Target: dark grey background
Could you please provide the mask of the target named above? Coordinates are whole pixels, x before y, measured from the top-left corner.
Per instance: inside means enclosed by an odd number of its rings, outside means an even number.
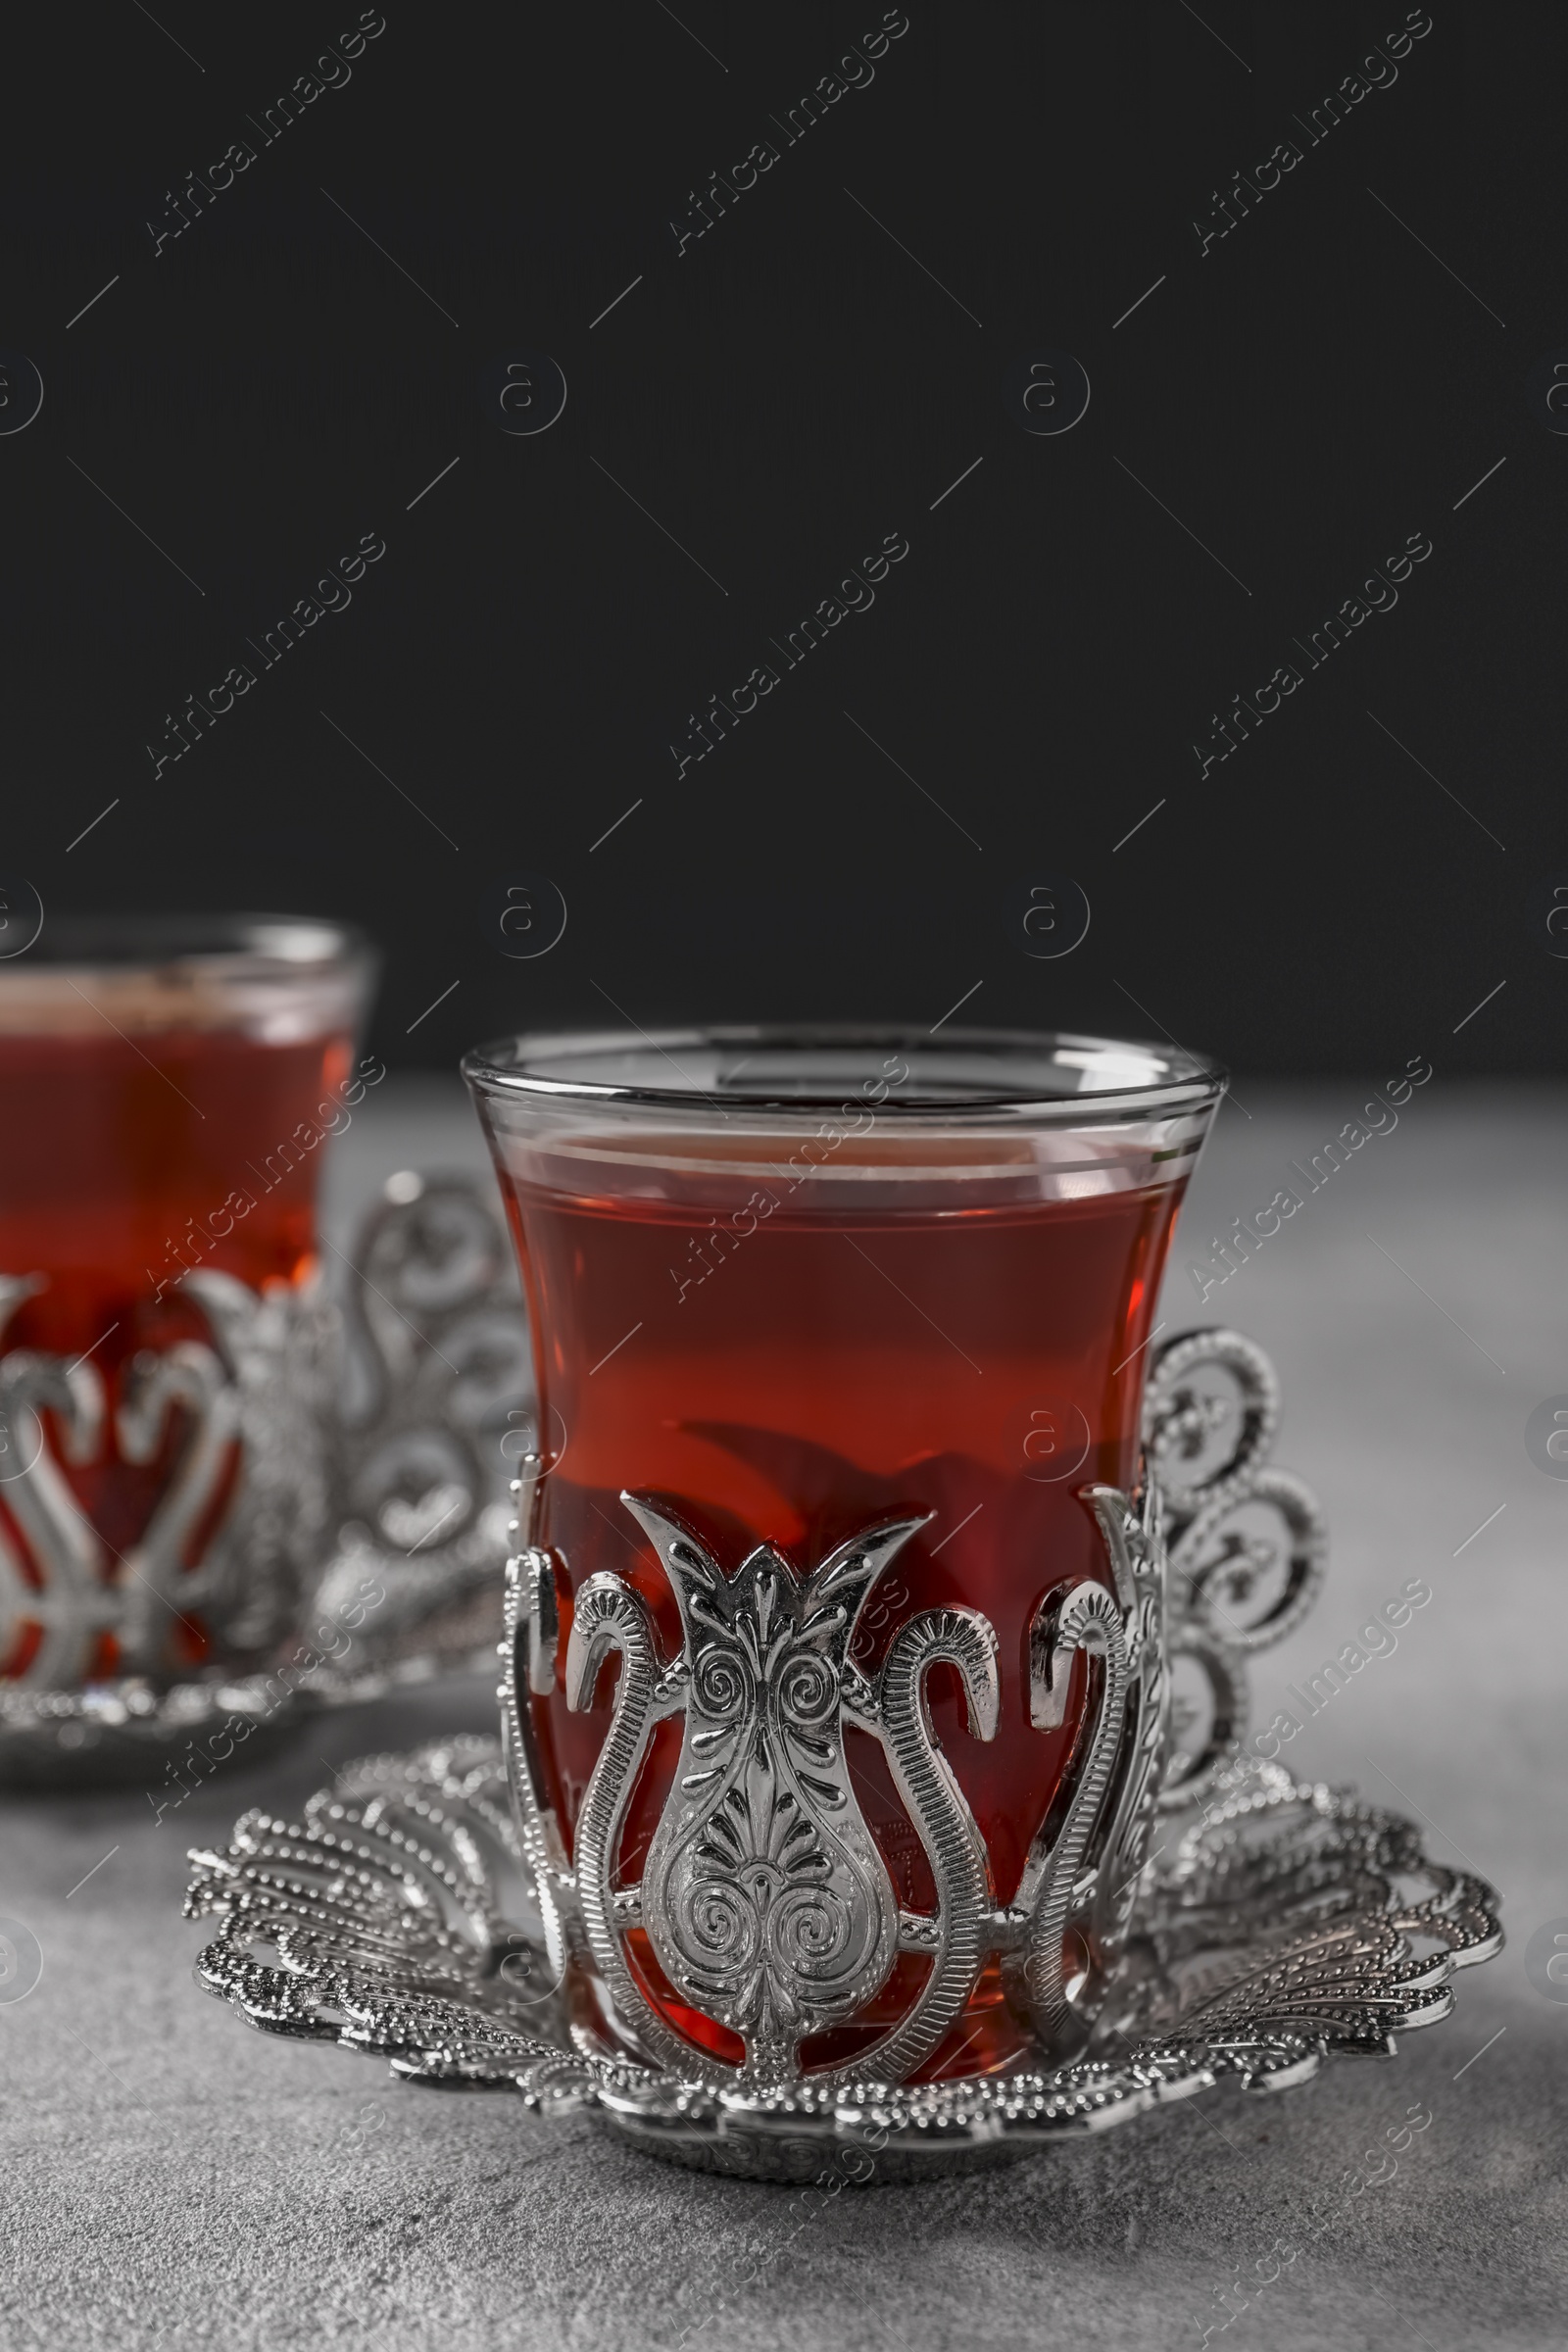
[[[1298,125],[1407,14],[1403,6],[919,5],[874,71],[793,146],[774,125],[884,11],[609,1],[549,12],[398,6],[337,88],[267,147],[250,124],[359,15],[352,5],[216,12],[166,3],[37,12],[0,92],[6,252],[0,348],[29,355],[46,385],[37,421],[0,443],[7,698],[2,872],[30,877],[50,909],[272,906],[358,915],[388,951],[376,1044],[391,1057],[448,1064],[475,1037],[559,1020],[874,1014],[932,1024],[970,991],[963,1019],[1170,1032],[1250,1070],[1396,1069],[1421,1052],[1445,1074],[1556,1068],[1568,962],[1545,954],[1543,890],[1568,863],[1561,785],[1564,439],[1531,412],[1529,370],[1567,345],[1561,115],[1568,21],[1560,7],[1435,2],[1431,32],[1315,147]],[[1201,777],[1192,745],[1416,531],[1433,556],[1233,758]],[[893,531],[910,554],[711,757],[679,778],[668,746]],[[156,778],[147,746],[370,530],[388,553],[208,735]],[[1007,368],[1047,350],[1074,354],[1093,385],[1088,414],[1059,438],[1021,431],[1002,397]],[[522,353],[554,356],[569,396],[547,434],[508,435],[480,403],[483,368]],[[508,961],[484,933],[498,883],[531,873],[565,894],[566,933],[543,958]],[[1043,875],[1076,878],[1094,907],[1088,938],[1057,961],[1024,954],[1018,894]],[[770,172],[678,258],[669,220],[762,137],[782,151]],[[1232,234],[1199,252],[1217,192],[1292,137],[1303,160]],[[257,161],[154,258],[170,195],[244,136]]]

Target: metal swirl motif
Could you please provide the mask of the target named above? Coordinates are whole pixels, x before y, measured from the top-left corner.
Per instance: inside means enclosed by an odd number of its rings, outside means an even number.
[[[159,1677],[179,1668],[176,1629],[199,1630],[223,1658],[259,1651],[277,1634],[291,1604],[311,1500],[308,1455],[295,1441],[314,1401],[288,1353],[303,1313],[291,1292],[264,1299],[229,1276],[206,1270],[187,1277],[186,1301],[204,1316],[211,1337],[139,1351],[124,1368],[113,1410],[96,1366],[20,1348],[0,1354],[0,1421],[19,1458],[0,1490],[31,1558],[29,1578],[0,1527],[0,1652],[6,1645],[7,1619],[39,1623],[43,1634],[28,1664],[7,1681],[35,1691],[82,1684],[103,1635],[115,1637],[120,1676]],[[107,1447],[126,1464],[155,1462],[172,1430],[174,1456],[144,1528],[121,1558],[76,1499],[63,1467],[100,1462]],[[36,1278],[0,1278],[0,1337],[16,1307],[43,1284]],[[41,1416],[53,1412],[61,1438],[61,1460],[52,1451]],[[257,1433],[265,1426],[270,1449],[265,1460]],[[200,1537],[200,1557],[188,1564],[191,1545]]]
[[[612,1649],[622,1658],[610,1728],[581,1805],[571,1870],[565,1870],[523,1693],[554,1687],[555,1574],[548,1555],[530,1548],[513,1566],[503,1704],[520,1843],[534,1860],[553,1953],[580,1941],[592,1954],[619,2017],[662,2063],[691,2067],[697,2054],[652,2006],[627,1961],[622,1936],[641,1925],[662,1971],[684,1999],[745,2040],[745,2062],[729,2067],[703,2051],[703,2076],[754,2084],[800,2080],[802,2041],[858,2013],[886,1981],[901,1945],[931,1954],[932,1966],[910,2012],[853,2066],[812,2080],[860,2080],[867,2065],[904,2074],[922,2062],[961,2011],[994,1939],[995,1914],[987,1849],[932,1729],[924,1685],[935,1664],[954,1664],[963,1680],[974,1737],[994,1737],[1000,1701],[995,1633],[977,1611],[931,1609],[903,1627],[873,1686],[849,1656],[861,1608],[876,1579],[921,1520],[903,1519],[862,1532],[802,1579],[772,1546],[760,1546],[727,1578],[694,1534],[647,1497],[621,1497],[658,1549],[680,1606],[686,1639],[680,1656],[662,1666],[648,1604],[615,1575],[592,1575],[576,1596],[564,1675],[567,1705],[590,1708]],[[899,1789],[926,1846],[940,1895],[935,1916],[901,1914],[892,1881],[854,1796],[842,1742],[846,1716],[881,1738]],[[627,1808],[657,1720],[678,1710],[685,1722],[674,1785],[636,1886],[619,1886],[616,1860]],[[533,1479],[523,1479],[523,1526],[531,1522]]]
[[[147,1319],[145,1344],[119,1366],[6,1345],[23,1302],[49,1288],[42,1271],[0,1272],[0,1778],[98,1770],[114,1755],[128,1767],[184,1746],[179,1770],[209,1771],[261,1721],[369,1695],[371,1687],[443,1665],[478,1665],[501,1631],[499,1574],[510,1552],[507,1485],[530,1437],[532,1376],[527,1329],[500,1209],[470,1180],[394,1175],[344,1256],[335,1300],[316,1275],[255,1288],[208,1265],[181,1277],[176,1300],[204,1325],[166,1345],[160,1317]],[[74,1474],[121,1462],[142,1469],[137,1491],[158,1490],[139,1533],[113,1550]]]
[[[962,1677],[971,1735],[986,1741],[994,1738],[1001,1706],[996,1636],[989,1622],[976,1610],[946,1608],[924,1612],[900,1629],[878,1682],[877,1706],[885,1751],[903,1800],[923,1841],[940,1893],[932,1969],[909,2014],[840,2077],[851,2082],[871,2069],[890,2080],[906,2079],[930,2054],[964,2008],[987,1954],[995,1903],[988,1850],[932,1728],[925,1686],[930,1669],[941,1662],[954,1665]]]
[[[921,1521],[908,1519],[862,1532],[804,1578],[771,1546],[759,1546],[728,1577],[691,1530],[647,1496],[621,1496],[657,1549],[682,1613],[683,1649],[662,1663],[649,1605],[618,1576],[598,1572],[577,1592],[565,1661],[566,1704],[591,1708],[612,1650],[622,1658],[610,1728],[584,1796],[567,1870],[524,1696],[554,1688],[555,1569],[549,1554],[530,1548],[513,1564],[508,1675],[502,1690],[519,1835],[534,1863],[553,1954],[580,1945],[591,1953],[617,2016],[658,2062],[753,2086],[802,2080],[801,2043],[858,2013],[887,1980],[900,1947],[931,1956],[931,1969],[906,2014],[850,2064],[809,2075],[819,2086],[908,2079],[962,2014],[989,1955],[1002,1951],[1006,1992],[1044,2048],[1079,2042],[1123,1943],[1149,1840],[1164,1730],[1163,1564],[1152,1499],[1138,1512],[1116,1489],[1083,1491],[1105,1544],[1110,1579],[1045,1595],[1031,1631],[1031,1721],[1043,1731],[1062,1724],[1072,1656],[1087,1650],[1101,1665],[1066,1774],[1067,1812],[1038,1831],[1014,1904],[998,1911],[987,1847],[931,1724],[925,1681],[939,1662],[959,1670],[974,1738],[994,1737],[1001,1699],[995,1632],[981,1614],[961,1607],[926,1610],[901,1628],[874,1684],[851,1660],[858,1614],[878,1574]],[[933,1915],[900,1913],[891,1877],[856,1802],[842,1746],[847,1719],[877,1736],[930,1865],[939,1899]],[[657,1721],[677,1711],[685,1718],[675,1779],[636,1886],[620,1885],[617,1860],[626,1812]],[[641,1926],[664,1975],[685,2003],[744,2039],[739,2066],[697,2051],[660,2015],[628,1962],[622,1938]],[[1092,1953],[1089,1989],[1067,1984],[1065,1951],[1077,1924]],[[534,1478],[524,1476],[523,1526],[531,1523]]]
[[[162,1354],[137,1358],[115,1425],[125,1460],[145,1464],[157,1456],[171,1412],[183,1407],[190,1426],[176,1470],[125,1562],[125,1607],[120,1633],[122,1665],[127,1671],[155,1669],[164,1659],[174,1625],[188,1609],[206,1602],[231,1581],[234,1565],[216,1530],[195,1569],[184,1569],[184,1551],[218,1496],[240,1436],[240,1398],[220,1359],[209,1346],[185,1341]]]
[[[43,1635],[25,1675],[37,1684],[79,1679],[101,1632],[117,1625],[123,1601],[101,1579],[101,1544],[47,1445],[42,1411],[53,1409],[62,1433],[66,1459],[75,1464],[91,1459],[97,1448],[104,1420],[103,1385],[90,1362],[74,1366],[30,1350],[15,1349],[0,1357],[0,1419],[19,1458],[18,1470],[7,1478],[4,1494],[20,1530],[42,1572],[41,1589],[25,1578],[21,1564],[0,1528],[0,1586],[9,1590],[10,1615],[41,1624]],[[9,1311],[33,1286],[17,1282],[0,1298],[0,1330]]]
[[[1079,1889],[1079,1873],[1105,1801],[1124,1730],[1128,1677],[1128,1646],[1122,1607],[1102,1585],[1088,1583],[1046,1598],[1031,1629],[1031,1720],[1038,1729],[1055,1729],[1064,1721],[1068,1676],[1073,1655],[1084,1650],[1102,1662],[1098,1688],[1085,1712],[1078,1744],[1082,1756],[1064,1823],[1054,1839],[1038,1835],[1024,1870],[1017,1902],[1027,1921],[1022,1956],[1007,1972],[1048,2046],[1061,2041],[1071,2026],[1065,1963],[1066,1933]]]
[[[899,1911],[891,1881],[855,1798],[843,1747],[841,1694],[860,1607],[875,1579],[921,1521],[901,1519],[843,1544],[804,1580],[772,1546],[759,1545],[727,1579],[695,1536],[648,1498],[627,1494],[622,1499],[658,1550],[680,1607],[684,1633],[683,1738],[673,1790],[650,1846],[642,1880],[641,1919],[663,1973],[685,1999],[746,2041],[746,2080],[798,2077],[800,2042],[853,2016],[887,1979],[898,1950]]]
[[[1170,1747],[1160,1803],[1177,1806],[1209,1789],[1248,1729],[1248,1660],[1293,1632],[1314,1605],[1327,1569],[1327,1531],[1316,1497],[1298,1478],[1267,1461],[1281,1417],[1279,1381],[1268,1358],[1255,1344],[1235,1330],[1217,1328],[1175,1335],[1152,1354],[1143,1415],[1150,1483],[1161,1498],[1169,1526],[1169,1660],[1187,1660],[1206,1687],[1207,1724],[1193,1747]],[[1274,1523],[1266,1534],[1248,1529],[1241,1515],[1250,1510]],[[1202,1385],[1215,1375],[1229,1388],[1229,1396]]]
[[[20,1679],[37,1687],[82,1679],[102,1634],[115,1636],[122,1673],[155,1673],[167,1664],[174,1625],[232,1582],[234,1564],[222,1544],[223,1523],[211,1531],[199,1564],[187,1568],[184,1553],[194,1531],[208,1519],[228,1472],[239,1428],[239,1397],[221,1357],[203,1343],[186,1341],[160,1355],[144,1352],[131,1361],[119,1410],[110,1415],[97,1368],[22,1348],[0,1356],[0,1414],[20,1456],[19,1472],[5,1483],[5,1496],[42,1576],[41,1586],[29,1585],[0,1532],[0,1562],[14,1614],[42,1624],[42,1640]],[[123,1460],[140,1465],[154,1460],[164,1443],[171,1411],[182,1410],[185,1430],[176,1461],[145,1528],[113,1577],[115,1557],[78,1502],[47,1441],[41,1414],[53,1411],[63,1434],[65,1461],[76,1466],[94,1460],[110,1428]],[[35,1286],[18,1283],[0,1307],[12,1307]]]
[[[1086,1921],[1091,1973],[1079,2005],[1090,2016],[1125,1946],[1154,1826],[1156,1798],[1168,1761],[1169,1676],[1166,1661],[1167,1574],[1162,1536],[1162,1500],[1157,1487],[1145,1492],[1142,1511],[1134,1511],[1117,1489],[1095,1485],[1082,1493],[1099,1523],[1111,1566],[1113,1587],[1122,1610],[1127,1658],[1126,1719],[1112,1779],[1112,1791],[1089,1849],[1097,1870]]]
[[[616,1926],[613,1884],[617,1852],[626,1810],[656,1713],[659,1657],[651,1613],[640,1595],[614,1576],[603,1574],[590,1577],[577,1596],[564,1668],[567,1705],[584,1710],[593,1705],[602,1670],[613,1650],[621,1662],[611,1728],[585,1790],[575,1832],[575,1880],[586,1941],[618,2009],[657,2055],[671,2057],[684,2046],[664,2025],[631,1974]]]
[[[661,1498],[621,1495],[654,1547],[680,1609],[682,1648],[663,1661],[649,1605],[618,1576],[594,1574],[576,1594],[564,1671],[567,1705],[592,1707],[611,1651],[622,1657],[610,1728],[584,1798],[568,1868],[527,1702],[556,1688],[557,1562],[530,1544],[539,1461],[521,1465],[521,1553],[510,1566],[508,1664],[502,1694],[514,1805],[555,1953],[590,1952],[620,2027],[670,2072],[763,2092],[806,2081],[823,2094],[917,2073],[964,2011],[987,1960],[999,1953],[1007,2001],[1054,2062],[1085,2046],[1123,1953],[1147,1871],[1156,1801],[1181,1801],[1206,1785],[1245,1708],[1245,1656],[1298,1623],[1323,1575],[1323,1522],[1307,1490],[1263,1462],[1278,1421],[1278,1389],[1266,1358],[1238,1333],[1190,1333],[1156,1358],[1146,1416],[1152,1464],[1136,1500],[1105,1485],[1079,1491],[1103,1544],[1105,1575],[1064,1591],[1046,1576],[1029,1640],[1028,1718],[1043,1733],[1063,1726],[1074,1658],[1091,1661],[1085,1704],[1056,1800],[1037,1830],[1014,1901],[999,1909],[985,1842],[932,1727],[925,1679],[938,1662],[959,1670],[974,1738],[994,1737],[1001,1699],[996,1638],[986,1618],[967,1608],[929,1609],[902,1626],[874,1681],[853,1662],[855,1633],[872,1585],[921,1518],[869,1527],[805,1574],[764,1544],[728,1574]],[[891,1877],[853,1793],[844,1745],[846,1723],[877,1738],[938,1889],[934,1914],[901,1912]],[[906,2014],[846,2066],[807,2069],[802,2044],[859,2014],[888,1979],[900,1949],[928,1955],[932,1965]],[[637,1886],[620,1884],[618,1854],[628,1805],[659,1720],[683,1716],[680,1758]],[[741,2039],[745,2059],[730,2066],[679,2034],[647,1995],[623,1940],[639,1927],[679,2000]],[[1174,1751],[1170,1735],[1170,1662],[1196,1657],[1216,1697],[1206,1741],[1196,1757]],[[1229,1419],[1231,1405],[1200,1391],[1197,1375],[1217,1369],[1235,1382],[1240,1411],[1231,1451],[1204,1475],[1191,1469]],[[1234,1531],[1234,1515],[1257,1503],[1278,1514],[1284,1546]],[[1246,1624],[1230,1618],[1260,1587],[1274,1597]],[[579,2025],[579,2047],[603,2055],[606,2042]],[[1170,1594],[1162,1527],[1172,1518]]]

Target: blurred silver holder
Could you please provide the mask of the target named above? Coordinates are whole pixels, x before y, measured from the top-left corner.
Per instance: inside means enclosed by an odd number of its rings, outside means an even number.
[[[0,1683],[0,1781],[42,1785],[162,1762],[171,1802],[253,1739],[311,1710],[373,1698],[398,1684],[490,1664],[501,1626],[511,1475],[531,1432],[532,1366],[511,1246],[490,1193],[466,1179],[403,1172],[389,1179],[343,1265],[342,1283],[253,1291],[227,1275],[193,1271],[182,1290],[206,1320],[209,1337],[137,1358],[113,1414],[94,1367],[19,1348],[0,1355],[0,1406],[24,1470],[0,1488],[26,1546],[26,1563],[0,1531],[0,1656],[22,1621],[43,1626],[25,1671]],[[152,1459],[176,1412],[183,1434],[173,1473],[145,1534],[106,1577],[107,1550],[75,1503],[47,1445],[42,1413],[52,1411],[70,1458],[85,1461],[113,1443],[123,1459]],[[212,1649],[199,1671],[171,1665],[171,1636],[185,1613],[198,1617]],[[83,1680],[103,1633],[113,1634],[124,1671],[108,1681]],[[0,1276],[0,1344],[6,1321],[33,1283]],[[184,1564],[190,1534],[219,1509],[195,1567]]]
[[[575,1590],[564,1646],[556,1558],[531,1541],[541,1461],[524,1459],[503,1644],[502,1742],[457,1741],[354,1766],[293,1825],[248,1813],[225,1851],[198,1853],[187,1910],[222,1918],[197,1978],[261,2027],[381,2052],[410,2080],[518,2089],[537,2112],[594,2110],[647,2149],[692,2166],[793,2180],[837,2160],[857,2179],[958,2168],[1102,2129],[1233,2075],[1257,2091],[1304,2082],[1332,2049],[1392,2054],[1394,2034],[1446,2015],[1451,1971],[1499,1947],[1494,1896],[1481,1881],[1427,1862],[1412,1825],[1239,1753],[1248,1657],[1298,1625],[1322,1582],[1325,1531],[1308,1490],[1267,1462],[1280,1409],[1271,1366],[1240,1334],[1207,1330],[1168,1342],[1149,1378],[1145,1477],[1132,1498],[1104,1485],[1079,1490],[1102,1539],[1102,1577],[1046,1592],[1029,1631],[1028,1713],[1041,1732],[1060,1726],[1074,1654],[1096,1660],[1063,1788],[1040,1824],[1013,1899],[998,1905],[985,1841],[936,1740],[923,1687],[934,1664],[959,1672],[975,1738],[993,1736],[1001,1697],[995,1634],[978,1610],[944,1606],[906,1620],[874,1676],[853,1660],[858,1613],[918,1519],[866,1527],[805,1574],[765,1544],[728,1572],[663,1500],[624,1494],[677,1598],[683,1641],[665,1657],[649,1605],[626,1580],[601,1571]],[[905,1912],[855,1797],[843,1748],[846,1724],[879,1740],[931,1869],[935,1910]],[[567,1845],[534,1733],[530,1693],[591,1707],[612,1653],[619,1653],[612,1720]],[[993,1953],[1027,2053],[1009,2074],[911,2083],[938,2057]],[[852,2060],[808,2072],[801,2045],[864,2008],[904,1950],[932,1962],[908,2011]],[[619,1868],[620,1831],[658,1723],[682,1719],[681,1760],[635,1884]],[[741,2039],[745,2060],[727,2064],[680,2033],[648,1996],[623,1945],[642,1933],[680,2001]],[[1071,1937],[1089,1957],[1073,1983],[1064,1976]],[[1181,1815],[1150,1851],[1158,1807]]]

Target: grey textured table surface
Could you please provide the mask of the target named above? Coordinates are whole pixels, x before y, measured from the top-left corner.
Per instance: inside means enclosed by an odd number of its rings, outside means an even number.
[[[1354,1087],[1256,1092],[1223,1110],[1179,1234],[1162,1309],[1170,1324],[1235,1321],[1272,1351],[1286,1385],[1282,1458],[1318,1488],[1334,1530],[1330,1578],[1316,1617],[1255,1675],[1257,1721],[1411,1575],[1428,1579],[1434,1600],[1286,1749],[1291,1763],[1426,1818],[1431,1851],[1469,1863],[1503,1890],[1510,1948],[1459,1982],[1457,2013],[1385,2063],[1335,2061],[1315,2085],[1270,2102],[1221,2090],[1072,2149],[966,2180],[853,2191],[804,2216],[788,2191],[685,2175],[624,2150],[586,2122],[541,2124],[505,2095],[443,2097],[396,2084],[377,2062],[254,2035],[190,1982],[202,1929],[180,1921],[186,1844],[219,1838],[246,1804],[293,1808],[345,1757],[492,1721],[484,1687],[462,1682],[318,1723],[267,1763],[219,1781],[155,1826],[143,1792],[13,1801],[0,1810],[0,1912],[26,1920],[45,1952],[37,1989],[0,2011],[0,2192],[7,2218],[0,2335],[14,2345],[422,2347],[700,2346],[1199,2345],[1223,2286],[1296,2245],[1299,2256],[1214,2340],[1251,2348],[1561,2345],[1568,2312],[1568,2009],[1532,1990],[1522,1962],[1532,1932],[1568,1914],[1562,1789],[1568,1754],[1568,1489],[1533,1467],[1522,1439],[1531,1408],[1568,1386],[1568,1097],[1444,1085],[1440,1075],[1200,1310],[1182,1267],[1196,1240],[1257,1206],[1359,1108]],[[332,1172],[335,1221],[395,1166],[484,1164],[457,1089],[391,1084],[364,1107]],[[1350,2171],[1419,2100],[1434,2120],[1388,2179],[1334,2221]]]

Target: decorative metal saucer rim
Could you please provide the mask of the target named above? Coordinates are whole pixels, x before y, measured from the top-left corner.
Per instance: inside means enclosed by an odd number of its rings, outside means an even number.
[[[1501,1948],[1495,1894],[1481,1879],[1427,1860],[1415,1824],[1361,1802],[1352,1790],[1298,1783],[1277,1763],[1233,1763],[1225,1793],[1146,1867],[1140,1917],[1087,2053],[1054,2071],[913,2085],[871,2082],[745,2087],[680,2069],[595,2056],[573,2045],[560,1986],[525,1990],[543,1950],[521,1840],[512,1816],[500,1742],[466,1737],[350,1765],[290,1824],[254,1810],[241,1818],[226,1848],[195,1851],[186,1916],[218,1915],[221,1933],[197,1958],[196,1981],[261,2030],[385,2057],[401,2079],[444,2087],[513,2089],[541,2117],[593,2114],[648,2151],[688,2166],[767,2180],[809,2178],[836,2156],[850,2179],[890,2180],[980,2165],[1104,2131],[1235,2076],[1250,2092],[1270,2093],[1304,2083],[1331,2054],[1393,2056],[1397,2033],[1438,2022],[1452,2010],[1451,1975]]]

